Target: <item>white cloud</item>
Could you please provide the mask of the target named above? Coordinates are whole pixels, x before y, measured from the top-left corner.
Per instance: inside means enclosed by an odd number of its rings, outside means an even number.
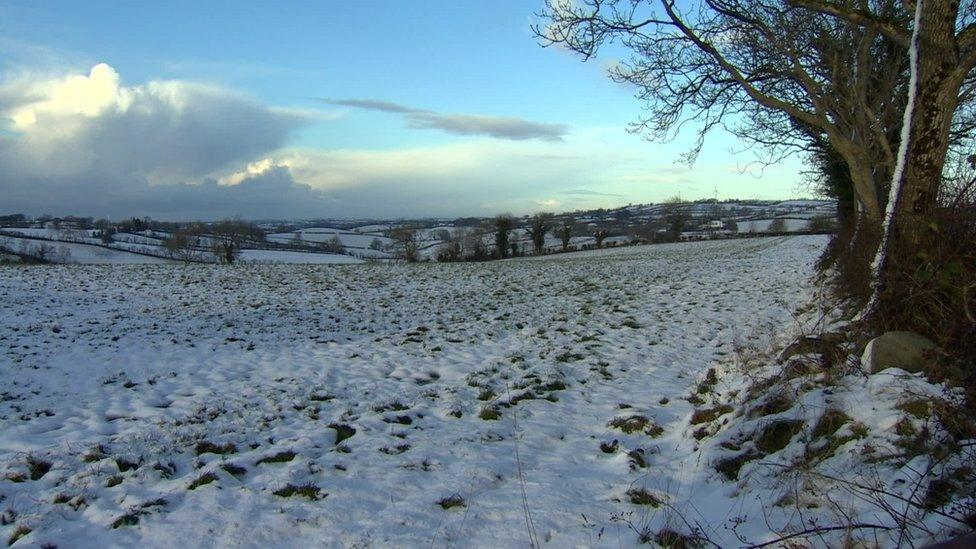
[[[57,78],[12,81],[0,85],[0,116],[8,120],[7,128],[13,134],[0,143],[6,174],[24,177],[62,178],[92,175],[107,179],[144,179],[154,183],[172,183],[203,178],[207,175],[280,148],[291,134],[307,120],[301,115],[268,107],[231,90],[181,81],[153,81],[137,86],[124,86],[116,70],[105,64],[97,64],[86,74],[75,74]]]
[[[20,131],[30,131],[38,128],[38,118],[49,117],[63,118],[78,115],[90,118],[96,117],[113,108],[124,112],[132,104],[132,90],[120,90],[118,73],[107,64],[98,64],[92,68],[88,75],[73,75],[64,79],[37,83],[28,92],[38,99],[14,109],[6,114],[13,122],[13,129]],[[42,121],[41,129],[45,129]]]
[[[100,64],[82,74],[36,77],[23,76],[0,83],[0,194],[2,211],[122,217],[148,215],[163,219],[218,218],[236,215],[252,218],[492,215],[500,211],[524,212],[618,205],[623,200],[659,200],[698,182],[731,178],[720,169],[692,171],[665,165],[669,155],[647,156],[648,146],[625,135],[621,128],[584,128],[563,134],[561,129],[550,134],[518,120],[457,118],[432,113],[439,123],[459,134],[479,136],[433,146],[409,146],[389,150],[293,148],[288,143],[299,127],[315,122],[326,123],[335,113],[299,112],[268,106],[234,90],[184,81],[153,81],[129,86],[111,66]],[[374,102],[361,107],[426,116],[430,112]],[[558,136],[562,141],[546,140],[545,135]],[[490,139],[496,132],[506,139]]]

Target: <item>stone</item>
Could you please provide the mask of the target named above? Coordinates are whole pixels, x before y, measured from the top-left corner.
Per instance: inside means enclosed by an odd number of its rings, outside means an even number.
[[[930,340],[916,333],[907,331],[891,331],[871,340],[866,347],[861,359],[862,365],[869,373],[876,373],[887,368],[898,368],[913,373],[922,373],[930,370],[935,366],[937,359],[937,345]]]

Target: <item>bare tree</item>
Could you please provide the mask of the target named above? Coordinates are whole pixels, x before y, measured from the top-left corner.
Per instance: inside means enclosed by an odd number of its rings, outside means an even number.
[[[115,231],[115,227],[113,223],[107,219],[100,219],[95,222],[95,226],[98,231],[98,235],[102,243],[107,245],[112,242]]]
[[[417,239],[417,228],[412,226],[405,225],[396,228],[390,231],[390,237],[393,241],[392,249],[398,257],[409,262],[417,262],[419,259],[419,249]]]
[[[225,263],[233,263],[238,256],[241,249],[247,244],[256,245],[265,242],[265,233],[255,225],[240,219],[225,219],[214,225],[212,229],[212,240],[213,252],[218,261]]]
[[[546,234],[551,230],[551,226],[553,215],[550,213],[541,212],[536,214],[531,218],[528,231],[534,246],[534,253],[537,255],[544,253],[545,239]]]
[[[595,243],[597,248],[602,248],[605,239],[607,235],[607,231],[604,229],[599,229],[594,232]]]
[[[880,34],[908,48],[910,78],[903,136],[891,182],[881,244],[873,266],[876,288],[872,306],[882,297],[893,303],[899,301],[897,296],[881,296],[891,287],[899,286],[899,279],[917,269],[918,253],[931,247],[936,237],[935,214],[954,128],[960,113],[964,115],[969,112],[958,107],[972,100],[976,89],[972,73],[976,65],[976,9],[972,2],[933,0],[906,2],[914,12],[911,20],[892,20],[876,10],[817,0],[791,0],[792,4]]]
[[[447,234],[446,238],[442,238],[443,242],[438,251],[438,261],[447,262],[463,261],[466,251],[467,231],[462,227],[456,227],[450,232],[443,230]]]
[[[329,253],[338,254],[346,254],[346,248],[337,234],[335,235],[327,241],[320,243],[319,248]]]
[[[466,231],[464,238],[464,250],[465,258],[474,261],[484,261],[490,259],[490,254],[487,246],[485,240],[488,234],[492,234],[488,230],[483,227],[479,227]]]
[[[679,196],[674,196],[664,201],[663,215],[668,227],[669,233],[673,241],[678,241],[689,219],[688,206]]]
[[[569,246],[573,232],[572,224],[567,223],[558,229],[558,233],[560,238],[562,250],[564,252],[568,251]]]
[[[172,232],[163,242],[164,247],[170,257],[184,262],[189,262],[201,259],[199,250],[202,244],[202,236],[205,231],[205,227],[200,223],[190,223]]]
[[[767,151],[769,162],[793,151],[824,152],[843,161],[859,209],[858,226],[883,234],[872,270],[875,293],[870,310],[883,301],[891,311],[905,308],[891,288],[912,286],[912,276],[926,264],[922,251],[933,247],[938,226],[934,217],[948,152],[953,143],[965,143],[967,132],[973,129],[972,104],[976,89],[976,8],[973,1],[921,0],[899,2],[895,0],[697,0],[679,5],[673,0],[549,0],[542,16],[547,25],[535,29],[545,44],[561,44],[589,59],[606,42],[617,40],[634,55],[613,69],[613,79],[635,85],[649,112],[633,129],[661,139],[674,134],[684,121],[699,122],[699,139],[687,158],[694,159],[708,130],[730,124],[734,133]]]
[[[515,219],[511,214],[505,213],[497,215],[494,219],[494,228],[496,251],[499,257],[504,259],[508,253],[510,245],[509,241],[511,232],[515,227]]]
[[[905,85],[904,46],[880,33],[778,1],[748,0],[700,0],[678,7],[673,0],[582,0],[575,2],[549,0],[542,16],[548,25],[535,29],[545,44],[558,43],[589,58],[606,42],[618,40],[635,54],[628,62],[617,65],[610,73],[615,80],[635,85],[649,113],[633,125],[633,130],[657,139],[669,139],[686,120],[700,121],[698,139],[684,159],[694,161],[708,131],[723,126],[756,147],[761,162],[774,162],[789,154],[808,151],[822,138],[846,161],[863,214],[876,224],[880,222],[882,210],[877,191],[894,165],[892,138],[897,139],[902,104],[897,99]],[[905,19],[906,13],[895,0],[864,0],[893,19]]]

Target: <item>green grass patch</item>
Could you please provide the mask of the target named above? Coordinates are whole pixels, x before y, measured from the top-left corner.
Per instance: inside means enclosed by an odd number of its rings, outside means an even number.
[[[483,420],[497,420],[501,418],[502,414],[500,410],[495,406],[484,406],[481,410],[477,416]]]
[[[208,441],[202,441],[196,444],[195,450],[197,455],[209,453],[220,455],[234,454],[238,451],[236,445],[230,442],[222,445],[215,444]]]
[[[845,412],[835,409],[828,409],[822,415],[813,429],[812,434],[813,438],[819,438],[834,435],[839,428],[852,420]]]
[[[717,471],[725,476],[728,480],[733,481],[737,480],[741,469],[746,463],[760,458],[760,454],[750,453],[745,453],[735,456],[721,459],[716,462],[714,466]]]
[[[803,428],[803,421],[799,420],[780,420],[771,422],[758,431],[758,435],[755,439],[757,449],[764,454],[770,454],[781,450],[787,446],[792,439]]]
[[[732,412],[733,410],[732,406],[725,404],[720,404],[711,408],[694,410],[690,420],[690,425],[696,425],[713,421],[724,414]]]
[[[282,488],[273,492],[276,495],[280,497],[303,497],[311,500],[315,500],[323,498],[327,496],[327,494],[320,494],[320,488],[312,482],[299,485],[289,484]]]
[[[464,499],[458,494],[454,494],[437,501],[437,505],[441,506],[443,509],[447,510],[458,507],[466,507],[466,503]]]
[[[278,453],[261,459],[256,462],[257,465],[268,463],[279,463],[290,462],[295,458],[297,454],[291,450],[287,450]]]
[[[927,399],[920,398],[906,401],[898,404],[896,408],[916,418],[923,420],[927,420],[931,418],[932,412],[929,400]]]
[[[352,437],[357,433],[356,429],[349,425],[343,424],[333,423],[328,426],[336,431],[336,436],[335,445],[338,446],[346,440]]]
[[[34,481],[41,479],[51,470],[51,463],[46,461],[35,458],[31,456],[27,458],[27,463],[30,479]]]
[[[627,495],[631,503],[639,505],[647,505],[655,508],[660,506],[662,502],[659,498],[642,488],[633,488],[627,491]]]
[[[789,410],[793,404],[793,400],[787,396],[782,394],[774,394],[759,405],[751,409],[748,415],[753,418],[759,417],[763,417],[783,412]]]
[[[224,464],[220,467],[233,476],[237,478],[244,476],[247,472],[247,469],[241,466],[234,464],[228,463]]]
[[[608,424],[608,426],[619,430],[627,434],[632,434],[638,432],[642,432],[650,436],[655,437],[660,436],[664,432],[663,428],[658,425],[650,419],[642,415],[634,415],[630,416],[621,416],[613,418]]]

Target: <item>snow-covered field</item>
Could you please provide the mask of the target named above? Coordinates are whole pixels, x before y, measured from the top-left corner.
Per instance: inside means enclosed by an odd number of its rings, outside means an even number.
[[[0,268],[0,540],[18,537],[15,545],[112,546],[528,546],[531,539],[550,546],[632,546],[638,541],[633,524],[655,527],[677,518],[645,503],[660,498],[708,528],[711,539],[737,546],[736,532],[757,541],[783,516],[763,513],[758,502],[703,462],[687,429],[693,405],[685,399],[708,368],[731,361],[735,345],[758,344],[790,327],[792,311],[811,296],[808,281],[825,236],[718,241],[615,249],[554,256],[551,260],[473,264],[40,266]],[[639,417],[650,422],[628,428]]]
[[[741,221],[736,223],[737,227],[737,232],[741,234],[748,233],[756,233],[773,232],[770,226],[774,223],[774,219],[756,219],[758,220]],[[796,232],[809,230],[810,224],[810,219],[790,218],[782,218],[783,226],[781,232]]]
[[[99,264],[159,264],[174,263],[174,261],[162,257],[158,257],[148,254],[157,253],[158,248],[150,249],[145,246],[131,245],[131,251],[94,245],[70,242],[25,239],[0,235],[0,245],[15,251],[23,251],[32,255],[36,255],[36,249],[41,246],[48,247],[51,251],[47,256],[47,260],[62,263]],[[119,242],[118,246],[130,246]]]
[[[321,253],[310,253],[290,251],[245,249],[240,251],[238,261],[245,263],[283,263],[306,264],[354,264],[363,263],[363,260],[348,255]]]

